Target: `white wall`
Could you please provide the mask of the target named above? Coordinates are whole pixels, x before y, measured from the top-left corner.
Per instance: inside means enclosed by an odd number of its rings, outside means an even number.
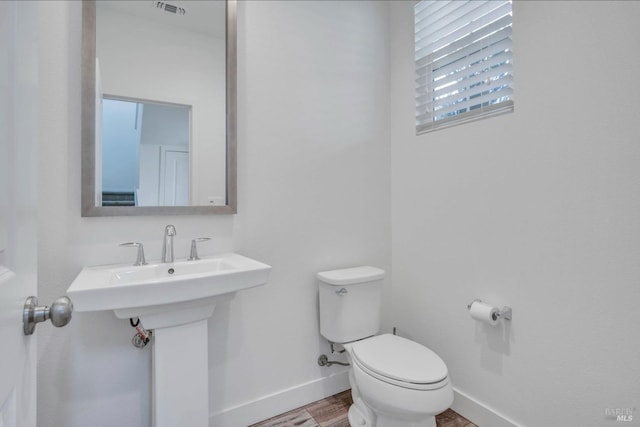
[[[328,352],[328,345],[318,336],[316,271],[363,264],[390,268],[390,193],[387,4],[380,2],[239,2],[239,214],[232,216],[197,216],[122,218],[80,218],[80,2],[40,2],[40,111],[39,242],[38,259],[41,301],[51,301],[64,292],[83,265],[134,261],[134,252],[116,245],[122,241],[144,241],[148,259],[159,259],[163,227],[170,222],[177,227],[176,253],[186,257],[192,237],[210,236],[214,239],[199,249],[203,255],[233,250],[274,266],[268,285],[239,294],[229,305],[219,307],[210,322],[210,382],[212,425],[239,427],[328,394],[345,383],[324,378],[344,370],[338,366],[323,370],[316,365],[318,354]],[[138,350],[129,343],[134,330],[126,322],[106,313],[76,313],[69,326],[56,330],[50,325],[39,326],[39,364],[38,423],[39,427],[149,426],[150,350]]]
[[[523,426],[608,426],[617,422],[605,419],[605,408],[637,408],[640,395],[640,342],[638,338],[640,287],[640,145],[638,139],[640,118],[637,45],[640,38],[640,2],[514,2],[515,113],[415,137],[414,131],[412,2],[391,2],[391,88],[393,313],[400,332],[430,346],[446,361],[455,387],[466,396]],[[513,321],[508,326],[484,327],[471,320],[465,305],[475,298],[513,307]],[[640,425],[637,409],[629,425]]]
[[[165,145],[183,146],[188,149],[189,144],[190,122],[190,112],[188,108],[157,104],[145,104],[142,116],[140,144]]]

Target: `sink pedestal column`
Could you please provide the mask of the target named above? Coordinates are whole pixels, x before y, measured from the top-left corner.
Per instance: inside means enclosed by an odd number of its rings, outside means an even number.
[[[198,427],[207,427],[209,422],[208,381],[208,333],[207,318],[195,322],[169,327],[153,329],[153,391],[152,418],[154,427],[175,427],[179,426]]]

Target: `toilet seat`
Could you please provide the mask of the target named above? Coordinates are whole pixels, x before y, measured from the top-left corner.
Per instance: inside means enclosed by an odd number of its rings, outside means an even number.
[[[353,362],[365,373],[377,379],[400,387],[417,390],[434,390],[444,387],[449,383],[446,365],[439,356],[429,349],[417,343],[395,335],[385,334],[386,335],[375,336],[351,344],[351,351]]]

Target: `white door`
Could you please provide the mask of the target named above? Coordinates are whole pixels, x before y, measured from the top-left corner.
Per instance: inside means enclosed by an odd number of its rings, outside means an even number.
[[[161,147],[160,184],[160,198],[161,206],[190,206],[189,195],[189,153],[187,149],[183,148],[170,148],[163,146]]]
[[[22,313],[26,298],[31,295],[36,295],[36,163],[33,157],[38,130],[37,113],[37,5],[30,2],[12,2],[0,1],[0,344],[0,427],[34,427],[36,423],[36,344],[35,335],[25,336],[23,332]]]

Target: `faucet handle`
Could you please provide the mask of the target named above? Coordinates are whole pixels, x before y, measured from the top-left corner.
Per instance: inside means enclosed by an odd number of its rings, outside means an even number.
[[[137,258],[135,264],[132,264],[135,266],[146,265],[147,263],[145,259],[144,253],[143,244],[138,242],[127,242],[119,245],[119,246],[126,247],[137,247],[138,249],[137,254]]]
[[[207,237],[202,237],[194,239],[191,242],[191,246],[190,257],[187,259],[190,261],[198,260],[200,259],[197,252],[197,243],[199,242],[203,242],[211,240],[211,238]]]

